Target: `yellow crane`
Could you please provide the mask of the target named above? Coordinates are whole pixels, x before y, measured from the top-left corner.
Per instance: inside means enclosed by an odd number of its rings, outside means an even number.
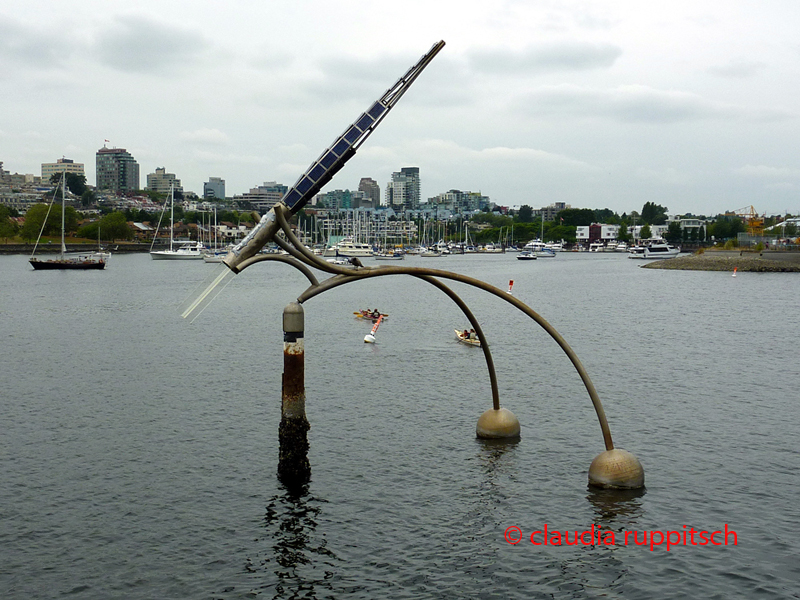
[[[742,218],[748,229],[748,235],[755,237],[759,237],[763,235],[764,221],[764,217],[757,214],[752,204],[751,206],[735,210],[734,212],[735,216]]]

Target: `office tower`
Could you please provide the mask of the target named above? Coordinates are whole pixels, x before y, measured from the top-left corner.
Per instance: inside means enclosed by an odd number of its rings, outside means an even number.
[[[133,191],[139,189],[139,166],[135,159],[124,148],[106,148],[105,146],[96,152],[96,186],[98,190],[108,190],[116,192]]]

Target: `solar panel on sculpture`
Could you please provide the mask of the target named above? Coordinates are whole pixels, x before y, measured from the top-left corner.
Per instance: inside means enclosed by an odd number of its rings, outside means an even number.
[[[283,196],[282,202],[294,213],[300,210],[344,165],[375,128],[411,84],[444,45],[444,42],[437,42],[404,76],[364,113],[359,116],[320,156],[297,181],[291,189]]]

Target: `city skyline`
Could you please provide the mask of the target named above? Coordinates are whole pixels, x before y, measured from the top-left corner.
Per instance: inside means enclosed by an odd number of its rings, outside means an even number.
[[[7,1],[0,10],[0,58],[4,65],[0,146],[7,171],[38,174],[41,164],[64,156],[85,164],[87,181],[95,181],[93,155],[106,139],[135,156],[144,174],[163,166],[181,178],[185,189],[201,193],[210,176],[225,179],[227,196],[240,195],[267,179],[292,183],[333,139],[439,38],[448,43],[378,130],[325,189],[356,188],[361,177],[371,177],[384,187],[398,167],[416,164],[423,174],[422,199],[453,189],[480,191],[501,206],[544,205],[557,202],[629,212],[649,201],[668,207],[671,213],[717,214],[752,204],[760,214],[800,213],[800,167],[797,153],[798,125],[795,92],[800,53],[794,30],[800,6],[786,0],[771,0],[763,4],[677,1],[661,7],[622,0],[536,3],[510,0],[494,6],[468,2],[423,3],[412,0],[405,7],[377,6],[365,11],[360,3],[345,1],[334,6],[312,0],[300,6],[261,5],[238,0],[230,12],[180,1],[166,5],[145,0],[134,7],[87,0],[64,3]],[[281,24],[264,37],[264,23]]]

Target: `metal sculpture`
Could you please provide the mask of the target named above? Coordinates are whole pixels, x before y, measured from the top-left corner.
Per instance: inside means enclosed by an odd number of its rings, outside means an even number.
[[[440,280],[456,281],[484,290],[511,304],[531,318],[551,336],[567,355],[581,378],[588,392],[600,424],[606,450],[596,457],[589,468],[589,485],[610,488],[640,488],[644,486],[643,467],[632,453],[614,447],[606,416],[595,387],[577,356],[560,334],[539,314],[509,293],[472,277],[437,269],[392,266],[343,268],[325,261],[308,250],[292,233],[288,222],[333,176],[355,152],[444,45],[440,40],[379,99],[334,141],[297,181],[280,202],[263,217],[251,233],[229,253],[219,274],[213,275],[210,282],[181,307],[182,316],[194,319],[234,275],[254,264],[265,261],[279,261],[289,264],[304,273],[311,284],[284,315],[284,322],[297,322],[298,306],[316,296],[335,287],[373,277],[393,275],[410,275],[434,285],[454,301],[466,316],[480,341],[489,373],[492,392],[492,408],[481,415],[476,428],[479,438],[519,438],[520,424],[513,413],[501,407],[495,370],[489,346],[478,321],[460,297]],[[308,428],[304,413],[297,413],[298,393],[295,385],[288,403],[294,407],[287,418],[298,419],[298,429]],[[291,256],[257,253],[267,242],[274,242]],[[308,267],[333,275],[320,283]],[[293,353],[302,352],[294,346]]]

